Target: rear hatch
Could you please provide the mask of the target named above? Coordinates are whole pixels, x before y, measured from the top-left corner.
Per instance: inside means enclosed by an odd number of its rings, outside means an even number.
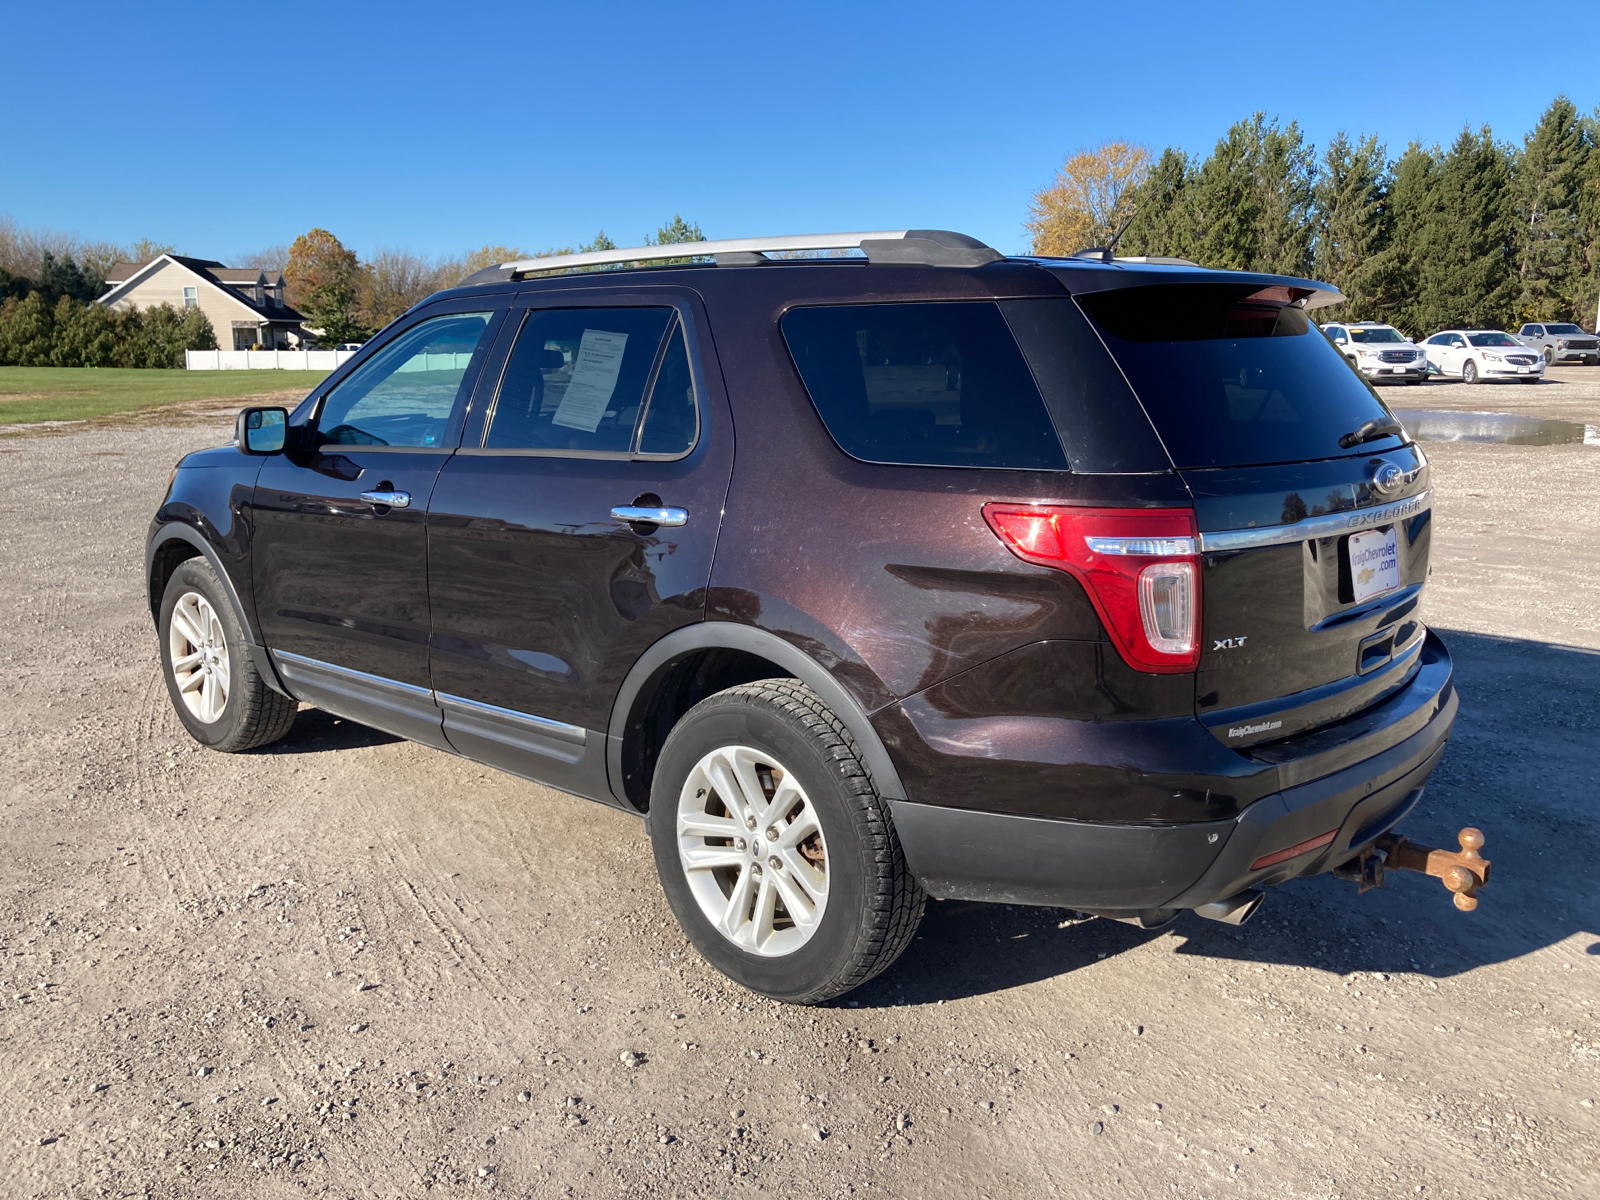
[[[1136,392],[1194,500],[1202,550],[1202,649],[1195,684],[1195,713],[1225,745],[1238,748],[1291,736],[1358,712],[1404,685],[1417,668],[1425,631],[1416,615],[1428,569],[1430,523],[1427,461],[1405,438],[1373,391],[1316,329],[1302,306],[1313,289],[1256,282],[1215,282],[1159,284],[1088,293],[1077,298]]]

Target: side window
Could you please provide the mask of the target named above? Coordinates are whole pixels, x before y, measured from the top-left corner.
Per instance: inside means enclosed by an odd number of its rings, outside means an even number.
[[[681,322],[675,324],[659,368],[646,409],[637,451],[643,455],[682,455],[694,446],[698,431],[697,406],[683,327]]]
[[[317,422],[323,444],[411,447],[441,447],[473,356],[489,324],[492,312],[474,312],[433,317],[400,334],[336,387],[325,399]]]
[[[528,313],[507,364],[484,443],[486,448],[625,454],[631,452],[646,393],[657,372],[659,353],[668,330],[677,328],[676,315],[671,307],[534,310]]]
[[[861,460],[894,464],[1064,470],[1069,467],[1042,396],[999,306],[991,302],[944,302],[794,308],[782,318],[781,329],[804,384],[829,433],[845,452]]]

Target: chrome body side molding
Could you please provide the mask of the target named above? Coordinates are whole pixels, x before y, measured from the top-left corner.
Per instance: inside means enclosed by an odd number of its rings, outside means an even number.
[[[1431,503],[1431,489],[1395,502],[1307,518],[1292,524],[1200,533],[1201,553],[1216,553],[1296,543],[1314,539],[1339,536],[1416,517],[1429,510]]]

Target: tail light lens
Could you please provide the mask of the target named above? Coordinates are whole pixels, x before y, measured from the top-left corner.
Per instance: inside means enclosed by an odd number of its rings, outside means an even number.
[[[1192,509],[1116,509],[989,503],[982,510],[986,521],[1005,546],[1024,561],[1063,570],[1079,579],[1122,658],[1134,669],[1155,673],[1187,673],[1198,666],[1201,605],[1197,530]]]

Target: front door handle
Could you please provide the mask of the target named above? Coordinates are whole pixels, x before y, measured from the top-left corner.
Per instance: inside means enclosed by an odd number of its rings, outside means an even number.
[[[360,493],[361,499],[375,506],[384,506],[392,508],[408,508],[411,502],[411,493],[401,490],[375,490]]]
[[[689,515],[686,509],[666,506],[639,506],[631,505],[613,507],[610,511],[611,517],[615,520],[632,524],[648,524],[665,527],[680,527],[686,525]]]

